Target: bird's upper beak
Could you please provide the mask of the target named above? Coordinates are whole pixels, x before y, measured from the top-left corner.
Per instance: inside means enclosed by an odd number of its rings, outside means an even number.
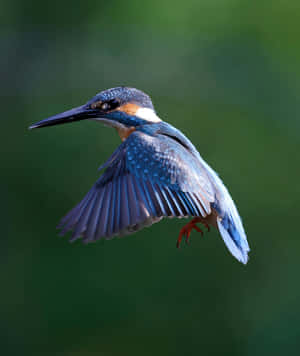
[[[82,106],[77,107],[59,114],[55,115],[31,125],[29,128],[30,129],[40,128],[60,124],[68,123],[81,120],[94,118],[97,117],[101,117],[101,112],[98,110],[91,109],[90,106],[86,105],[82,105]]]

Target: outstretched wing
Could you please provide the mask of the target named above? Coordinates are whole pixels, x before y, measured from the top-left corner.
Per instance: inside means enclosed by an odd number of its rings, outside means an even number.
[[[214,200],[214,190],[210,182],[200,164],[199,159],[178,142],[167,136],[161,135],[151,136],[139,131],[135,131],[119,147],[102,167],[105,171],[81,202],[64,217],[59,226],[62,235],[73,229],[72,240],[82,237],[85,242],[89,242],[102,238],[110,239],[115,235],[122,235],[130,233],[157,222],[164,217],[176,217],[199,216],[205,217],[211,213],[211,204]]]

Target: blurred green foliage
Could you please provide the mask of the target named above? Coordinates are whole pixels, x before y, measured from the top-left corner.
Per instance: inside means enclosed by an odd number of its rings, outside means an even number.
[[[1,349],[3,355],[212,355],[299,355],[300,287],[298,282],[300,243],[298,226],[300,195],[299,136],[300,90],[299,1],[248,1],[235,0],[169,1],[119,1],[72,2],[8,1],[1,3],[0,57],[2,126],[1,153],[1,198],[2,238],[0,279],[1,283],[0,305]],[[98,91],[118,85],[134,86],[150,94],[161,117],[186,133],[204,157],[220,174],[236,201],[242,216],[252,250],[246,267],[233,260],[215,230],[203,238],[194,232],[191,246],[176,250],[175,245],[178,232],[184,221],[166,220],[129,237],[83,246],[80,241],[70,245],[66,238],[58,238],[55,227],[60,218],[79,201],[98,176],[97,168],[120,143],[116,133],[93,122],[83,122],[31,132],[26,129],[31,123],[85,102]]]

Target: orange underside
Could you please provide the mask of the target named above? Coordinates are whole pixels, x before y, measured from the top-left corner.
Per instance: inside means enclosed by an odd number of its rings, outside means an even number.
[[[117,131],[122,141],[126,140],[129,136],[131,133],[135,131],[135,128],[133,127],[129,127],[131,128],[117,128]]]

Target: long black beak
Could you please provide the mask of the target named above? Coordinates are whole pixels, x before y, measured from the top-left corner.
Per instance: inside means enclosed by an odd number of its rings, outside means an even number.
[[[59,114],[55,115],[43,120],[36,123],[30,126],[29,129],[41,128],[44,127],[73,122],[97,117],[99,115],[99,111],[94,110],[89,108],[91,107],[86,105],[82,105],[82,106],[77,107]]]

